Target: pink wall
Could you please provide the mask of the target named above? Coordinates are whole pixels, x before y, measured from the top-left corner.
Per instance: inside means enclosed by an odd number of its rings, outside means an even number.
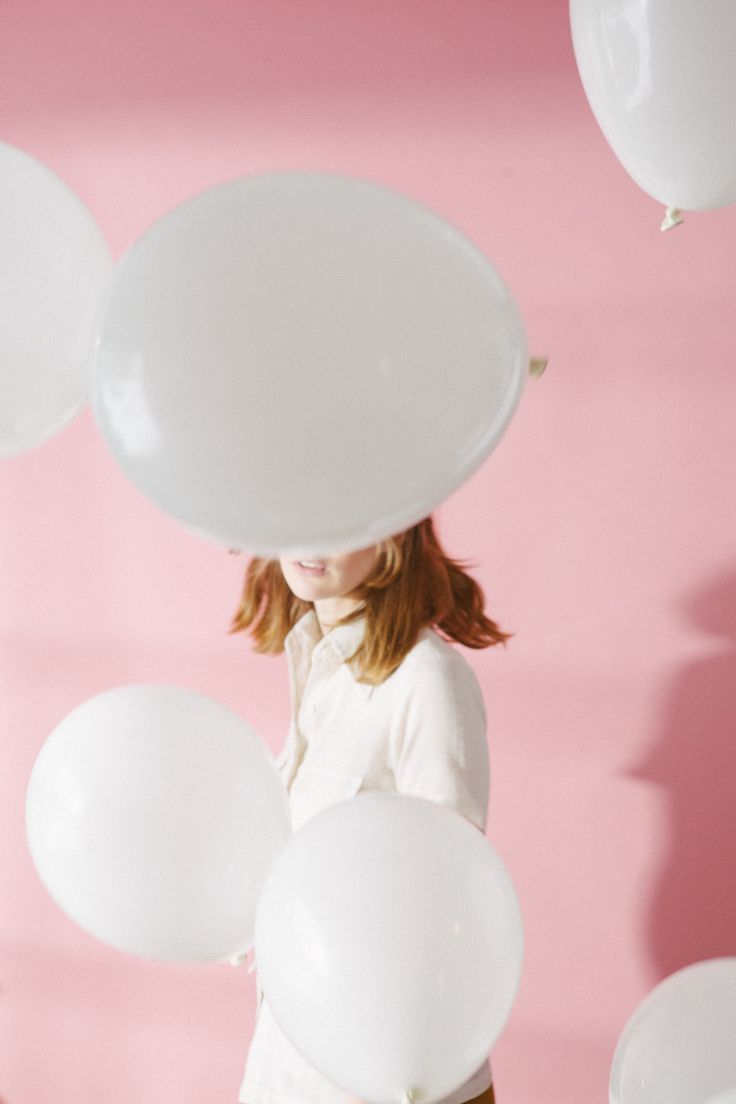
[[[84,198],[118,254],[154,219],[201,188],[241,174],[280,168],[317,168],[365,176],[406,191],[452,220],[484,248],[506,277],[525,315],[533,352],[551,357],[547,375],[530,385],[508,434],[491,459],[438,513],[449,550],[475,561],[495,615],[518,634],[506,650],[468,655],[483,683],[489,712],[493,786],[489,832],[514,874],[527,924],[527,960],[521,995],[494,1059],[500,1104],[584,1104],[605,1100],[612,1052],[625,1019],[658,979],[683,964],[719,953],[735,954],[736,750],[736,556],[733,299],[736,282],[736,210],[690,215],[682,228],[660,235],[661,209],[628,179],[598,131],[577,80],[563,0],[309,0],[162,0],[112,5],[96,0],[15,2],[3,13],[0,136],[47,163]],[[283,661],[255,657],[225,630],[239,590],[242,562],[182,531],[126,483],[86,415],[46,446],[0,465],[0,729],[3,741],[0,930],[0,1096],[4,1104],[196,1104],[235,1101],[254,1008],[253,979],[233,967],[186,967],[138,962],[95,943],[56,910],[35,876],[24,844],[23,803],[29,770],[44,739],[64,714],[101,689],[133,681],[172,681],[208,693],[244,714],[275,750],[280,746],[289,712]]]

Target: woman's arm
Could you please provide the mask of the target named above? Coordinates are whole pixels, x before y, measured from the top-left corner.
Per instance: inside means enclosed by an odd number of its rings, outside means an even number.
[[[421,654],[410,653],[405,662],[407,670],[402,672],[404,688],[402,703],[392,734],[393,768],[398,792],[426,798],[452,807],[485,832],[489,785],[489,766],[485,710],[482,693],[475,674],[462,656],[450,644],[428,644]]]

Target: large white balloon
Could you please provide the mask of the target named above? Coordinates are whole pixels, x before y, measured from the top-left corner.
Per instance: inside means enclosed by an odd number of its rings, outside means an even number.
[[[225,545],[268,555],[306,551],[326,553],[369,545],[420,520],[475,470],[500,437],[516,406],[528,366],[523,326],[517,309],[495,268],[469,240],[428,209],[395,192],[365,181],[316,173],[294,172],[234,180],[188,201],[157,223],[131,248],[119,266],[99,328],[92,405],[105,440],[133,482],[158,505],[191,528]]]
[[[685,968],[665,979],[647,996],[626,1025],[615,1052],[610,1079],[610,1104],[736,1104],[736,957],[705,960]]]
[[[570,11],[574,50],[584,88],[601,129],[622,164],[640,187],[669,207],[696,210],[736,203],[736,131],[734,127],[734,104],[736,100],[736,3],[726,0],[570,0]]]
[[[40,878],[55,901],[80,927],[113,947],[149,958],[182,961],[213,961],[237,956],[252,946],[256,901],[270,864],[291,833],[287,798],[266,748],[248,724],[219,703],[185,689],[171,686],[142,685],[117,688],[96,696],[70,713],[47,738],[33,767],[27,794],[27,837]]]
[[[375,1104],[397,1104],[409,1091],[413,1100],[430,1104],[456,1089],[483,1063],[507,1020],[518,986],[522,955],[521,917],[513,885],[499,857],[479,830],[450,808],[418,798],[368,792],[322,812],[296,833],[276,860],[263,889],[256,916],[255,953],[264,994],[282,1030],[306,1061],[339,1087]]]
[[[0,456],[14,455],[38,445],[67,424],[80,411],[87,398],[94,313],[112,270],[112,259],[102,233],[81,201],[48,169],[18,149],[0,143],[0,395]]]

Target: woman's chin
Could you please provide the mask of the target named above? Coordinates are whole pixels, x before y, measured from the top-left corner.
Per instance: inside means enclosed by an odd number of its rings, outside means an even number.
[[[321,594],[315,593],[315,589],[310,587],[300,586],[299,588],[291,587],[292,591],[295,595],[297,597],[303,601],[313,603],[320,600]]]
[[[330,589],[325,587],[319,578],[309,579],[311,578],[300,576],[293,576],[291,575],[285,580],[293,594],[300,599],[307,602],[315,602],[330,595],[324,592]]]

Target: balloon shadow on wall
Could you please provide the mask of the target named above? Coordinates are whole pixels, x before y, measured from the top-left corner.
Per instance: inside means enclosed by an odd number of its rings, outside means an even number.
[[[649,917],[649,947],[655,969],[663,977],[689,964],[712,957],[736,955],[736,874],[733,863],[736,852],[736,570],[687,595],[682,607],[687,619],[713,637],[713,651],[683,666],[670,683],[657,739],[646,759],[631,773],[665,788],[669,823],[669,849],[655,885]]]

